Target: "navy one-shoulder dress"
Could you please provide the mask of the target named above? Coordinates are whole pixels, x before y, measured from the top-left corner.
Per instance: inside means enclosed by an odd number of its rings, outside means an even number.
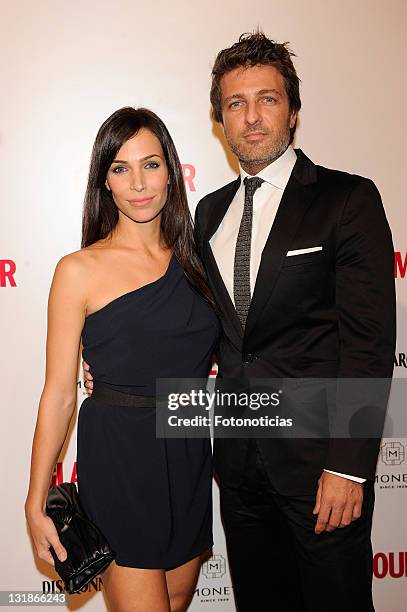
[[[111,405],[86,397],[80,408],[77,430],[77,481],[81,503],[89,518],[98,525],[117,554],[116,564],[129,567],[170,569],[186,562],[212,546],[212,477],[210,439],[168,439],[156,437],[155,408]],[[115,390],[143,396],[155,396],[155,378],[205,378],[209,374],[211,359],[220,331],[218,319],[204,299],[190,286],[176,257],[172,255],[167,272],[159,279],[119,297],[86,318],[82,333],[83,357],[89,364],[94,379]]]

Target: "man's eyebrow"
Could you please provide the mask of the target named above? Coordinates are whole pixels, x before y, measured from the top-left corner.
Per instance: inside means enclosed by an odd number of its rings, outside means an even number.
[[[274,93],[280,97],[283,95],[278,90],[270,88],[266,88],[268,89],[262,89],[256,92],[256,95],[262,95],[270,93]],[[233,99],[244,98],[246,94],[240,93],[236,93],[229,96],[224,99],[224,103],[226,103]]]
[[[223,100],[225,103],[233,99],[238,98],[244,98],[244,94],[242,93],[236,93],[229,96],[227,97]]]
[[[282,93],[275,89],[263,89],[259,91],[258,90],[257,95],[262,95],[270,93],[272,93],[276,94],[281,97]]]
[[[139,160],[140,161],[145,161],[149,159],[154,157],[158,157],[160,158],[162,157],[158,154],[151,154],[149,155],[144,157]],[[116,159],[111,163],[115,163],[128,164],[128,162],[129,161]]]

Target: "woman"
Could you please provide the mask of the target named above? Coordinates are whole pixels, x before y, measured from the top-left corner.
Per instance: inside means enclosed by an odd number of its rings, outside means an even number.
[[[52,470],[64,441],[75,406],[78,353],[82,337],[84,359],[90,364],[95,392],[81,404],[77,432],[77,470],[79,495],[86,514],[99,526],[117,556],[101,575],[107,599],[115,612],[173,612],[187,609],[198,576],[202,554],[212,546],[211,457],[210,440],[155,438],[155,411],[150,400],[155,394],[155,378],[206,378],[220,330],[213,301],[193,245],[192,228],[180,163],[172,139],[163,123],[151,110],[126,107],[115,112],[100,128],[93,149],[83,217],[82,249],[62,258],[57,264],[49,299],[46,380],[41,398],[33,445],[30,484],[25,507],[27,519],[39,557],[53,564],[50,544],[62,561],[67,557],[53,524],[44,510]]]

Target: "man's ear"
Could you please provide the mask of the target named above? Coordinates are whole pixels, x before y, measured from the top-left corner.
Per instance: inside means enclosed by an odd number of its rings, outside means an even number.
[[[297,119],[297,111],[292,111],[290,115],[290,128],[292,128],[295,126]]]

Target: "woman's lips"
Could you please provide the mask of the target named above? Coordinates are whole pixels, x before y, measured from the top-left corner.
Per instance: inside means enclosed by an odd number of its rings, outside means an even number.
[[[154,196],[150,197],[136,199],[126,200],[133,206],[142,206],[152,201],[153,197]]]

